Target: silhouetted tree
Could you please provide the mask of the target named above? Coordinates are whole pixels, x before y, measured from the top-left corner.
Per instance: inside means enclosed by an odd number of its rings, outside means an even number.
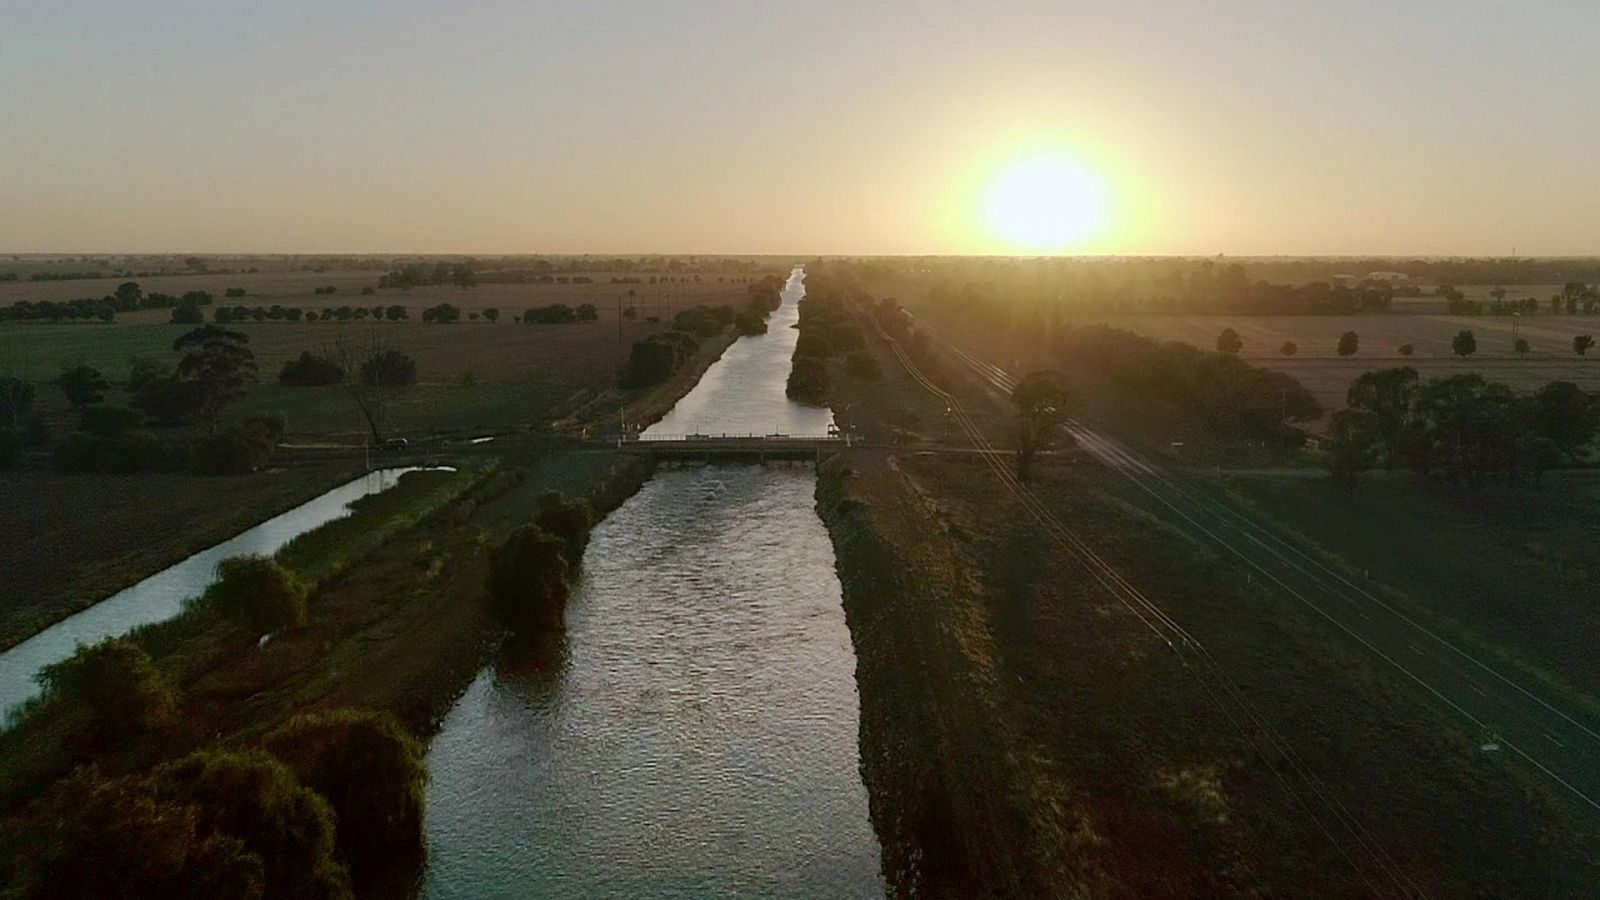
[[[1452,350],[1459,356],[1466,359],[1478,349],[1474,333],[1470,330],[1461,330],[1452,340]]]
[[[1340,337],[1336,348],[1339,356],[1344,357],[1350,356],[1356,353],[1359,348],[1359,337],[1357,333],[1353,331],[1346,331]]]
[[[1216,341],[1216,348],[1218,352],[1234,355],[1238,354],[1243,346],[1243,341],[1235,330],[1230,327],[1222,330]]]
[[[1017,476],[1024,480],[1029,479],[1031,463],[1037,451],[1050,447],[1057,430],[1067,417],[1069,392],[1064,382],[1051,371],[1035,371],[1025,376],[1013,391],[1011,399],[1016,410],[1017,456]]]
[[[104,401],[104,392],[111,387],[98,370],[87,365],[80,364],[64,370],[56,381],[68,401],[73,407],[78,408]]]

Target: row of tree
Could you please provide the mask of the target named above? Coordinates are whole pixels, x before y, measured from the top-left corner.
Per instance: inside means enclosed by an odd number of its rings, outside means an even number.
[[[799,333],[793,354],[791,371],[786,386],[786,395],[797,402],[819,405],[826,404],[831,385],[828,364],[831,357],[845,357],[847,370],[858,377],[876,379],[882,375],[877,360],[868,349],[861,324],[838,292],[826,280],[813,276],[808,283],[807,293],[799,305]]]
[[[1373,468],[1405,468],[1476,488],[1492,473],[1513,483],[1559,463],[1586,455],[1600,425],[1600,401],[1568,381],[1552,381],[1530,396],[1474,373],[1422,380],[1414,368],[1400,367],[1365,373],[1353,381],[1347,393],[1348,408],[1333,415],[1325,447],[1328,469],[1342,481],[1352,484],[1360,472]]]
[[[1230,352],[1207,352],[1180,342],[1160,342],[1123,330],[1098,325],[1065,329],[1055,347],[1065,369],[1091,379],[1108,378],[1161,411],[1167,416],[1220,439],[1299,444],[1303,437],[1290,425],[1318,418],[1323,412],[1315,397],[1291,376],[1247,364]]]

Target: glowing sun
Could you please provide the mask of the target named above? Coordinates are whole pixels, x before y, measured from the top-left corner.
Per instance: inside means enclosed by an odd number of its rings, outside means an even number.
[[[1109,203],[1105,186],[1092,172],[1070,157],[1059,153],[1042,153],[1015,160],[1003,168],[983,194],[982,217],[989,231],[1014,250],[1026,252],[1056,252],[1070,248],[1098,235],[1105,225]]]

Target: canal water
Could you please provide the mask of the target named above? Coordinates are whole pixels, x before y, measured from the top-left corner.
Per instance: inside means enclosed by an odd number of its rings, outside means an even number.
[[[200,595],[214,580],[218,563],[227,558],[247,554],[271,555],[296,537],[333,520],[349,515],[351,502],[394,486],[401,475],[417,467],[402,467],[372,471],[155,574],[42,631],[0,655],[0,723],[17,707],[40,692],[33,677],[42,667],[69,657],[79,644],[91,644],[108,637],[124,634],[137,626],[166,620],[181,612],[186,601]]]
[[[426,897],[883,897],[879,853],[859,772],[855,663],[828,534],[814,510],[815,475],[808,469],[743,466],[664,470],[595,528],[568,611],[568,630],[560,663],[535,673],[485,669],[448,713],[429,748]],[[764,335],[741,338],[651,433],[825,433],[829,411],[790,403],[784,395],[804,275],[796,268]]]

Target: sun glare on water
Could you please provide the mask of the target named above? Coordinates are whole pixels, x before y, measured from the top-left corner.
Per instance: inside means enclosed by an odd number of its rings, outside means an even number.
[[[1001,169],[983,195],[982,216],[988,231],[1013,251],[1043,253],[1060,252],[1080,247],[1103,232],[1109,213],[1109,198],[1105,185],[1094,173],[1068,155],[1057,153],[1041,153],[1015,160]]]

